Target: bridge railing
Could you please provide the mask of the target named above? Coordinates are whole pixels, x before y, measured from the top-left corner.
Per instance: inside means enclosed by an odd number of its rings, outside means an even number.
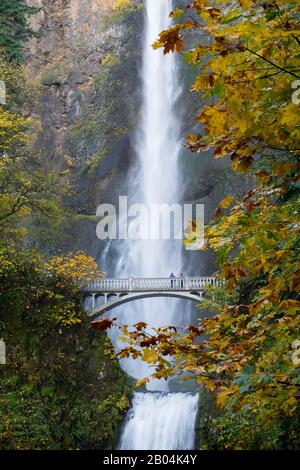
[[[95,280],[82,287],[82,291],[89,292],[112,292],[141,291],[154,291],[177,290],[202,290],[206,287],[211,285],[213,286],[221,284],[215,277],[187,277],[165,278],[132,278],[122,279],[110,278]]]

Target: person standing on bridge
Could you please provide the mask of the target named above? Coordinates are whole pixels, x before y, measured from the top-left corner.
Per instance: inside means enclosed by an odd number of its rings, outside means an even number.
[[[180,273],[180,287],[183,288],[184,286],[184,282],[183,273]]]
[[[176,278],[173,272],[170,274],[171,284],[171,288],[174,288],[176,280]]]

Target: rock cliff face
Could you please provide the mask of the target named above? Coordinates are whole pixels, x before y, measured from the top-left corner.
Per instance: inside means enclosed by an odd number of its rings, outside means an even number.
[[[40,37],[31,40],[26,50],[26,63],[32,78],[37,79],[41,86],[40,113],[42,127],[37,147],[49,156],[55,167],[59,170],[69,168],[71,177],[75,180],[75,191],[68,204],[81,214],[93,216],[100,202],[113,202],[118,195],[128,167],[131,153],[129,134],[137,119],[139,98],[138,93],[138,70],[140,58],[139,46],[142,28],[142,4],[138,1],[132,2],[129,7],[116,0],[47,0],[28,0],[29,4],[42,8],[33,21],[34,29],[42,33]],[[96,257],[99,250],[99,243],[95,235],[95,222],[83,221],[74,223],[72,229],[73,237],[66,240],[65,249],[85,248]]]
[[[67,202],[80,214],[87,217],[72,222],[63,235],[63,249],[84,249],[97,258],[104,247],[95,235],[96,222],[91,217],[95,215],[96,207],[102,202],[115,203],[122,191],[133,153],[131,145],[131,135],[137,121],[140,105],[139,71],[141,64],[141,45],[143,25],[143,5],[141,0],[128,1],[120,0],[28,0],[29,4],[41,7],[41,11],[34,18],[34,28],[41,33],[40,37],[30,41],[26,51],[26,63],[31,76],[41,84],[40,114],[42,127],[37,148],[47,154],[58,170],[70,168],[70,177],[75,181],[75,189]],[[209,154],[195,155],[183,150],[181,160],[186,189],[185,201],[204,203],[207,223],[211,218],[216,206],[225,194],[242,195],[252,183],[239,175],[233,175],[228,160],[214,161]],[[181,101],[178,105],[185,124],[182,134],[191,133],[198,101],[190,94],[189,85],[193,79],[191,70],[182,65],[182,75],[185,90]],[[201,272],[209,274],[213,268],[213,258],[209,252],[201,255]],[[187,263],[196,264],[199,271],[199,253],[191,253],[187,258]]]

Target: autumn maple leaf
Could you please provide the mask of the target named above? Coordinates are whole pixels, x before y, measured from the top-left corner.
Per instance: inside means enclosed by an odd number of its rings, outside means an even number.
[[[94,329],[103,331],[108,329],[111,328],[111,327],[116,319],[116,318],[111,319],[105,318],[100,319],[102,320],[96,320],[92,322],[91,327]]]

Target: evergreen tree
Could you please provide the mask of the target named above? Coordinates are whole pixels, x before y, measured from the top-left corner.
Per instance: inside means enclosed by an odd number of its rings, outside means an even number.
[[[28,18],[39,11],[39,8],[28,6],[24,0],[1,0],[0,5],[0,52],[4,55],[6,59],[20,62],[21,58],[22,50],[24,44],[28,39],[37,35],[28,24]]]

